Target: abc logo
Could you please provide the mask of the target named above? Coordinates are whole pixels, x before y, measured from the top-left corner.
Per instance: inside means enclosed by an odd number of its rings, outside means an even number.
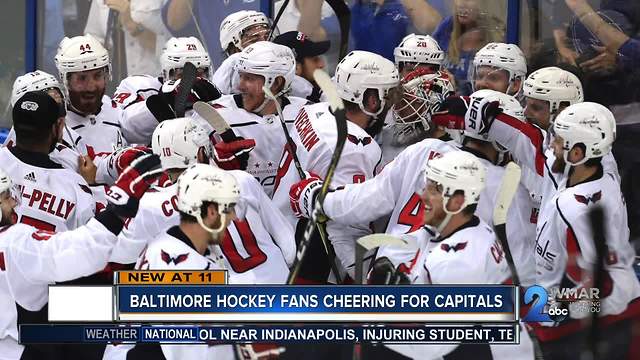
[[[522,320],[526,322],[560,322],[567,318],[569,314],[569,310],[565,308],[562,308],[560,304],[553,304],[545,313],[544,309],[548,301],[548,293],[542,286],[534,285],[527,289],[524,295],[524,304],[531,304],[531,308],[527,314]]]

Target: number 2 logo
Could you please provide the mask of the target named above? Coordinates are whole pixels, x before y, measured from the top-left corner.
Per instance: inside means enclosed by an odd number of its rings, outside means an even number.
[[[553,321],[548,314],[544,312],[544,308],[547,303],[548,299],[548,295],[546,291],[543,287],[538,285],[534,285],[527,289],[524,295],[524,303],[529,304],[533,302],[533,304],[527,314],[523,319],[523,321],[528,322],[551,322]]]

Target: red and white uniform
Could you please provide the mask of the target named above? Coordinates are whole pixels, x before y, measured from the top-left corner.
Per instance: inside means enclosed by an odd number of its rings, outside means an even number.
[[[594,176],[579,184],[567,188],[567,176],[550,172],[554,158],[545,158],[542,146],[544,140],[543,133],[532,125],[521,123],[506,115],[498,115],[489,132],[489,136],[507,147],[522,164],[535,171],[540,177],[542,197],[542,205],[538,219],[536,233],[536,261],[537,283],[547,288],[580,286],[583,271],[591,271],[596,263],[595,243],[588,215],[590,210],[597,205],[602,206],[605,214],[605,235],[607,251],[605,262],[606,277],[604,294],[600,294],[601,304],[600,316],[619,314],[626,309],[629,302],[640,296],[640,286],[633,270],[632,265],[635,253],[628,240],[629,234],[626,211],[616,174],[601,168]]]
[[[0,163],[19,188],[22,196],[21,203],[15,210],[19,217],[19,222],[31,225],[42,230],[55,231],[71,230],[87,223],[94,215],[96,204],[91,191],[86,182],[80,175],[52,161],[47,155],[23,151],[15,147],[9,148],[5,147],[0,149]]]
[[[122,80],[116,89],[112,98],[118,107],[124,109],[135,103],[145,101],[148,97],[159,93],[162,84],[159,78],[148,75],[133,75],[127,77]]]
[[[257,145],[249,154],[248,166],[246,171],[255,177],[266,191],[267,195],[272,196],[279,162],[286,141],[282,126],[277,114],[263,116],[245,111],[242,107],[242,99],[240,95],[223,96],[212,104],[231,127],[236,135],[248,139],[255,139]],[[292,124],[301,108],[306,104],[307,100],[294,97],[285,97],[282,106],[282,111],[289,133],[292,134]],[[200,122],[207,123],[194,112],[193,118],[198,118]]]
[[[225,233],[226,238],[221,245],[226,267],[234,283],[265,284],[285,283],[289,270],[288,266],[293,263],[296,249],[293,229],[286,219],[266,195],[255,179],[244,171],[229,171],[239,183],[241,199],[237,207],[237,213],[244,215],[244,220],[235,220],[228,227]],[[129,223],[120,236],[120,241],[113,254],[112,261],[127,263],[132,261],[128,256],[140,253],[140,239],[146,239],[152,244],[156,235],[179,223],[179,214],[177,208],[177,185],[172,185],[154,192],[147,192],[142,198],[137,216]]]
[[[336,146],[337,138],[336,120],[329,110],[327,102],[305,106],[297,116],[290,133],[297,150],[295,150],[303,170],[322,176],[326,173]],[[331,183],[332,189],[343,185],[362,182],[373,177],[381,158],[381,151],[377,143],[368,135],[366,131],[354,123],[347,121],[347,139]],[[354,268],[355,252],[355,239],[370,233],[369,222],[352,221],[349,226],[331,221],[327,226],[329,237],[344,268],[351,272]],[[290,207],[289,196],[289,191],[292,185],[301,180],[294,165],[292,155],[285,151],[282,155],[278,171],[273,199],[276,205],[295,225],[296,220]],[[368,207],[360,209],[365,212]]]
[[[0,229],[0,306],[3,310],[0,319],[0,358],[5,359],[19,359],[24,347],[18,343],[18,331],[15,314],[16,303],[28,311],[39,311],[48,301],[48,285],[57,282],[68,281],[95,273],[105,266],[110,252],[117,239],[116,234],[120,229],[119,225],[110,230],[98,220],[93,219],[83,226],[71,231],[54,233],[40,230],[25,224],[12,225]]]
[[[446,237],[439,237],[430,241],[427,249],[421,253],[409,276],[415,284],[502,284],[511,280],[511,275],[502,249],[491,227],[476,216]],[[489,345],[491,353],[493,359],[532,359],[534,356],[532,343],[526,331],[521,327],[521,340],[519,345]],[[458,345],[385,345],[390,348],[414,359],[433,359],[455,352]]]

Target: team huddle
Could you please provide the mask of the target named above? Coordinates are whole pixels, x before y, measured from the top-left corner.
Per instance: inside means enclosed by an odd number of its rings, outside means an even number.
[[[269,40],[270,21],[262,12],[242,11],[228,16],[220,26],[221,48],[229,56],[215,72],[201,42],[194,37],[169,39],[161,55],[162,75],[132,75],[121,82],[111,98],[104,93],[110,77],[110,56],[101,43],[89,35],[63,39],[55,57],[59,77],[38,70],[16,78],[11,97],[13,128],[0,152],[0,305],[0,359],[78,358],[255,359],[275,358],[286,349],[280,347],[161,345],[154,349],[118,344],[91,350],[71,345],[25,346],[18,343],[18,324],[46,322],[47,288],[51,283],[110,284],[113,269],[168,270],[226,269],[231,284],[284,284],[295,266],[294,284],[353,284],[360,267],[368,284],[508,284],[579,289],[600,286],[600,315],[610,336],[619,340],[610,358],[624,357],[632,337],[629,316],[640,303],[640,284],[633,270],[634,250],[629,242],[628,220],[616,162],[611,150],[617,133],[614,115],[603,105],[583,101],[582,84],[574,74],[553,66],[529,73],[523,52],[514,44],[489,43],[476,53],[470,74],[474,92],[469,97],[457,96],[455,81],[442,66],[445,56],[431,36],[410,34],[395,48],[395,63],[367,51],[352,51],[338,63],[332,83],[345,108],[347,138],[325,195],[318,199],[340,136],[338,121],[318,83],[302,67],[295,49],[308,41],[302,33],[282,34]],[[585,330],[575,324],[587,315],[570,309],[570,317],[561,323],[523,325],[519,345],[386,345],[369,350],[390,359],[488,358],[499,359],[533,359],[535,351],[560,360],[570,343],[560,337]],[[516,162],[523,171],[506,219],[507,248],[495,235],[492,217],[507,163]],[[402,238],[409,246],[384,245],[365,254],[363,263],[356,262],[356,240],[374,232]],[[600,250],[588,214],[598,205],[605,213],[604,251]],[[322,235],[312,237],[302,261],[296,258],[305,225],[312,217]],[[202,101],[226,121],[231,131],[221,132],[193,106]],[[594,268],[604,258],[603,280],[595,284]],[[194,81],[186,81],[188,62],[196,68]]]

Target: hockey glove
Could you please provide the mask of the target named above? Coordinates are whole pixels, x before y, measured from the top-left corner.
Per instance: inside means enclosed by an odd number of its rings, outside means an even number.
[[[134,147],[125,147],[118,150],[110,157],[109,162],[109,166],[111,169],[115,169],[118,178],[122,173],[134,160],[140,156],[147,154],[151,154],[153,152],[148,147],[142,146],[138,146]]]
[[[107,199],[109,202],[108,208],[117,215],[124,218],[133,217],[137,212],[140,199],[151,183],[162,174],[162,170],[159,157],[154,154],[140,154],[123,171],[116,181],[114,185],[110,187],[106,194]]]
[[[146,102],[147,107],[154,116],[159,122],[176,117],[174,106],[176,97],[180,90],[180,79],[175,80],[171,80],[163,84],[159,94],[150,96]],[[221,97],[220,91],[211,83],[206,79],[198,77],[195,81],[187,98],[186,105],[187,110],[192,109],[194,102],[201,101],[207,102],[215,100]]]
[[[432,122],[439,126],[443,126],[450,129],[460,129],[479,134],[484,134],[488,132],[495,118],[501,111],[498,101],[491,101],[482,97],[473,97],[451,96],[444,100],[440,105],[437,112],[432,115]]]
[[[238,137],[237,139],[231,142],[219,142],[214,144],[214,160],[219,167],[225,170],[246,170],[248,164],[249,154],[256,146],[255,140]]]
[[[459,96],[450,96],[443,101],[439,106],[436,112],[433,113],[431,119],[434,124],[451,129],[464,129],[464,120],[468,107],[470,101],[469,97]]]
[[[387,285],[411,284],[411,282],[405,273],[396,269],[391,261],[386,257],[382,257],[375,260],[368,277],[368,284]]]
[[[296,217],[301,218],[311,218],[311,214],[313,213],[316,199],[320,189],[322,188],[323,182],[318,175],[312,173],[308,173],[306,178],[292,185],[289,193],[291,209]]]

